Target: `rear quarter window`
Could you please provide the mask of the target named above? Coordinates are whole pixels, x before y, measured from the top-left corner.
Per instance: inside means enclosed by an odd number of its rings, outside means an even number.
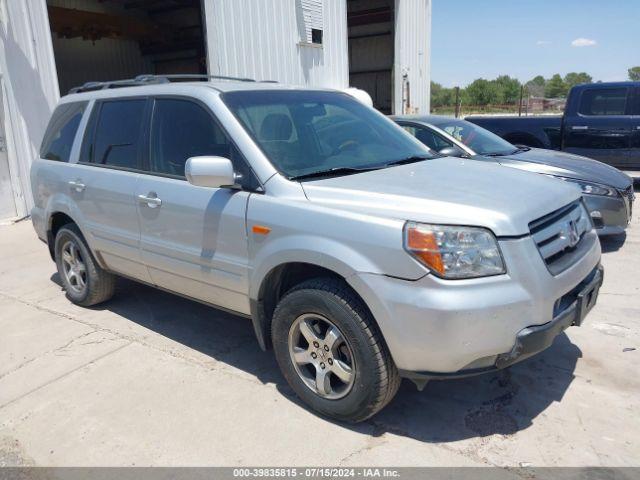
[[[83,115],[87,106],[87,102],[77,102],[75,103],[67,103],[59,105],[54,111],[51,118],[44,136],[40,151],[40,157],[44,159],[66,162],[69,161],[73,143]]]
[[[625,115],[626,111],[627,98],[628,94],[628,88],[604,88],[598,89],[594,88],[584,90],[580,98],[578,114],[590,116],[602,116]]]

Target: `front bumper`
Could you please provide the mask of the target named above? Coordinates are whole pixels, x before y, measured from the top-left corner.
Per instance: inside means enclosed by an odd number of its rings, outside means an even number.
[[[381,330],[396,365],[405,377],[445,378],[480,373],[507,365],[507,356],[516,357],[514,362],[534,353],[540,344],[540,331],[550,331],[542,344],[554,336],[555,329],[575,323],[574,299],[567,303],[570,298],[599,272],[600,247],[594,230],[587,233],[588,248],[580,261],[555,276],[550,274],[531,237],[499,241],[508,271],[505,275],[465,280],[443,280],[429,274],[417,281],[408,281],[376,274],[360,273],[347,279],[368,305]],[[526,329],[528,334],[525,348],[516,347]],[[513,356],[514,347],[521,352]]]
[[[542,325],[533,325],[520,330],[516,336],[515,343],[511,351],[498,355],[493,365],[487,367],[466,369],[450,374],[445,374],[434,372],[400,371],[401,376],[416,380],[425,380],[467,377],[503,369],[541,352],[551,346],[557,336],[570,326],[579,326],[587,314],[596,303],[600,287],[603,281],[603,268],[599,265],[590,275],[565,297],[575,298],[571,303],[549,322]]]
[[[551,321],[543,325],[526,327],[518,333],[514,347],[511,351],[498,356],[495,365],[497,369],[505,368],[544,350],[550,346],[558,335],[568,327],[573,325],[580,326],[586,315],[595,305],[604,276],[602,267],[598,266],[589,277],[579,284],[571,295],[575,295],[575,300]]]
[[[614,197],[591,195],[584,194],[583,197],[599,235],[614,235],[623,233],[631,220],[633,196],[621,195]]]

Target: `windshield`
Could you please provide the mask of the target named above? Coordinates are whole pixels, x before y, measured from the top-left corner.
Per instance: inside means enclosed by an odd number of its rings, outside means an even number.
[[[223,100],[253,138],[278,171],[290,178],[306,176],[319,172],[330,174],[346,174],[353,171],[387,167],[391,163],[411,159],[434,158],[434,154],[382,115],[346,94],[334,92],[308,91],[265,90],[261,91],[236,91],[223,94]]]
[[[505,155],[513,153],[518,149],[515,146],[498,136],[487,130],[467,121],[451,119],[432,123],[467,146],[477,154],[482,155]]]

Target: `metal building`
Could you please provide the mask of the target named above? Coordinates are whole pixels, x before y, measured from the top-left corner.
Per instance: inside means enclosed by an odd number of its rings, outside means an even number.
[[[32,204],[29,177],[30,160],[35,157],[50,114],[58,99],[72,87],[88,81],[130,78],[140,74],[195,73],[242,77],[296,84],[344,89],[351,86],[366,90],[372,98],[375,107],[386,113],[416,113],[429,111],[431,0],[0,0],[0,220],[27,216]]]

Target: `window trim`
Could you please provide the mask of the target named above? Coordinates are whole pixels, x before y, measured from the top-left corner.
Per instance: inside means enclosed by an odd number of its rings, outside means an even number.
[[[264,193],[264,186],[256,174],[246,156],[209,106],[203,101],[197,98],[178,94],[155,94],[148,97],[150,101],[149,114],[146,124],[146,133],[147,137],[145,142],[143,168],[139,173],[146,175],[185,181],[187,182],[186,176],[176,175],[160,172],[151,171],[151,162],[150,158],[151,152],[152,130],[153,120],[156,109],[157,100],[176,100],[185,101],[196,105],[202,108],[223,133],[233,147],[238,153],[250,172],[258,187],[252,189],[245,187],[241,188],[245,191],[260,193]],[[232,159],[228,159],[233,162]]]
[[[139,95],[135,96],[116,97],[100,99],[96,99],[90,113],[87,124],[85,128],[83,141],[81,145],[77,164],[99,168],[131,172],[134,173],[144,173],[140,166],[143,164],[143,153],[145,140],[144,135],[146,131],[149,118],[149,103],[150,97],[147,95]],[[93,161],[95,152],[93,150],[98,130],[102,108],[105,103],[116,102],[134,101],[135,100],[145,100],[142,119],[142,124],[140,127],[140,135],[136,151],[136,164],[137,168],[124,167],[106,164],[98,164]],[[92,149],[90,161],[83,161],[83,155],[86,145],[91,145]]]
[[[631,96],[631,88],[627,86],[590,86],[583,89],[580,93],[576,108],[577,116],[585,118],[613,118],[627,117],[632,115],[629,110],[633,102],[630,102]],[[615,89],[626,89],[624,112],[623,114],[602,114],[592,115],[581,113],[583,98],[586,92],[591,91],[600,91],[613,90]]]

